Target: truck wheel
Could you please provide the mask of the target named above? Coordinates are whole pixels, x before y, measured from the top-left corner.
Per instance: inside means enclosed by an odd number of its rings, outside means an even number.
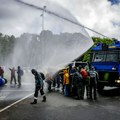
[[[100,84],[97,85],[98,92],[102,92],[104,88],[104,85]]]

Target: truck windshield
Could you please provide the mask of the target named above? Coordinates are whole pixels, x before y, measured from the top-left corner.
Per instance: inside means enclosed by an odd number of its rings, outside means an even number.
[[[104,62],[105,60],[105,54],[101,53],[96,53],[94,58],[94,62]]]
[[[109,62],[118,62],[118,54],[111,53],[113,54],[108,53],[106,57],[106,61]]]
[[[99,51],[101,52],[96,52],[94,53],[93,62],[119,62],[119,52],[113,51],[107,51],[103,52]]]

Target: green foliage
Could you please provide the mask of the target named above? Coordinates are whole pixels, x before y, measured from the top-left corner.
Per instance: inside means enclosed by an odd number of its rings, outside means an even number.
[[[4,62],[7,56],[13,51],[13,47],[15,42],[15,38],[12,34],[12,36],[4,35],[1,33],[0,34],[0,61],[1,65],[3,61]]]
[[[0,34],[0,63],[5,60],[7,56],[13,52],[13,50],[16,40],[17,40],[19,39],[17,39],[12,35],[13,36],[3,35],[1,32]],[[94,45],[98,43],[104,43],[109,44],[113,43],[113,40],[112,40],[108,38],[102,38],[96,37],[92,37],[94,44]],[[79,60],[85,62],[89,62],[89,53],[91,49],[89,49],[86,53],[76,60]],[[25,37],[24,33],[23,36],[19,37],[22,38],[20,40],[24,40],[28,38],[25,38]],[[35,42],[32,43],[35,44]],[[50,32],[49,34],[51,34]]]
[[[113,40],[108,38],[104,38],[92,37],[92,39],[94,43],[95,46],[97,43],[101,43],[112,44],[113,42]],[[81,58],[83,58],[82,61],[85,62],[89,62],[89,52],[92,50],[90,49],[83,55],[85,56]]]
[[[104,43],[109,44],[113,43],[113,40],[108,38],[104,38],[92,37],[94,44],[99,43]]]

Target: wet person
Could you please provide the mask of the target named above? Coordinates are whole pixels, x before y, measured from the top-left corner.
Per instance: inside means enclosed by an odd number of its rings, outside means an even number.
[[[60,87],[61,77],[58,71],[58,72],[55,74],[55,86],[57,87],[57,90],[59,90]],[[57,85],[57,86],[56,85]]]
[[[99,76],[97,72],[96,72],[94,67],[92,66],[89,72],[90,76],[90,98],[92,101],[93,97],[95,101],[97,98],[97,89],[96,91],[97,87],[97,79],[99,79]]]
[[[23,71],[20,66],[18,66],[17,73],[18,82],[18,86],[21,86],[21,76],[23,75]]]
[[[72,82],[72,84],[74,88],[74,95],[75,99],[83,99],[82,92],[82,76],[79,71],[75,68],[74,67],[74,71],[72,79],[73,79]]]
[[[64,87],[63,78],[64,74],[63,70],[59,72],[59,73],[61,80],[61,86],[62,84],[61,88],[62,86],[62,92],[64,95]]]
[[[45,80],[48,85],[48,91],[51,92],[52,92],[52,88],[51,90],[52,84],[53,82],[51,73],[47,73],[45,78],[47,78]]]
[[[80,73],[82,76],[82,95],[81,99],[84,99],[84,96],[86,84],[86,80],[88,75],[86,70],[84,66],[80,66],[79,65]]]
[[[4,69],[3,71],[2,67],[0,67],[0,77],[3,78],[4,76]]]
[[[87,72],[86,83],[85,81],[86,93],[87,99],[90,99],[90,80],[89,67],[87,64],[85,67],[85,69]]]
[[[11,72],[11,79],[10,83],[11,85],[14,78],[14,82],[16,85],[16,74],[15,73],[16,71],[14,67],[13,68],[9,68],[9,69]]]
[[[65,69],[64,72],[63,81],[65,92],[65,96],[70,96],[70,85],[69,74],[67,69]]]
[[[31,71],[35,78],[35,87],[34,100],[34,101],[30,103],[32,104],[37,104],[38,91],[39,93],[39,90],[42,97],[43,95],[43,99],[42,102],[46,102],[46,98],[45,94],[43,90],[43,84],[44,86],[43,81],[41,74],[40,74],[34,69],[31,70]]]

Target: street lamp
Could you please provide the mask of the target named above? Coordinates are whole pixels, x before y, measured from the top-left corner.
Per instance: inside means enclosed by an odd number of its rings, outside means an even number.
[[[44,36],[44,31],[43,33],[43,35],[41,43],[41,66],[43,66],[43,62],[45,58],[45,43]],[[44,14],[46,7],[47,6],[43,6],[43,10],[41,15],[40,15],[42,18],[42,30],[43,32],[44,30]]]
[[[44,29],[44,14],[46,7],[47,6],[43,6],[43,10],[41,15],[42,19],[42,32]]]

